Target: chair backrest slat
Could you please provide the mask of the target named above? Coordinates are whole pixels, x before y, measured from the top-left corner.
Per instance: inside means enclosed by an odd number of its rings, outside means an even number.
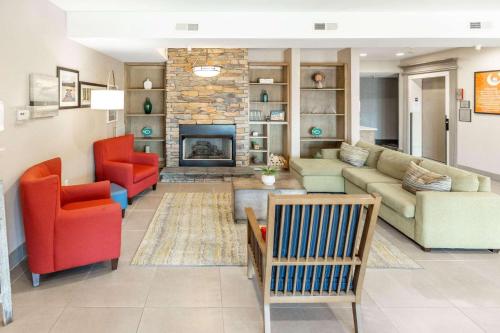
[[[269,212],[266,268],[267,296],[284,297],[291,295],[313,296],[318,295],[327,296],[350,295],[354,298],[358,293],[357,287],[362,283],[366,266],[368,250],[367,243],[371,242],[381,197],[369,195],[271,195],[269,201]],[[363,215],[365,207],[367,212]]]

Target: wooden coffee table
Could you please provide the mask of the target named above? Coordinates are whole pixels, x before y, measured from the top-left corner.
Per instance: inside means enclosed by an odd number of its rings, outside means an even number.
[[[247,178],[234,178],[232,182],[233,186],[234,200],[233,199],[234,205],[233,215],[236,222],[246,222],[247,220],[245,208],[249,207],[253,209],[258,220],[262,222],[267,222],[267,213],[268,197],[269,193],[282,194],[306,194],[307,192],[297,179],[293,177],[287,172],[280,172],[276,177],[276,183],[272,186],[267,186],[262,183],[260,174]]]

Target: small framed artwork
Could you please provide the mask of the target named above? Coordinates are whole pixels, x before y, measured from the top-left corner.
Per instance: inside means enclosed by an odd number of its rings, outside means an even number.
[[[79,84],[79,106],[82,108],[89,108],[91,104],[91,94],[93,90],[99,90],[106,89],[106,85],[87,82],[80,81]]]
[[[281,110],[274,110],[270,112],[270,121],[285,121],[285,111]]]
[[[493,114],[500,115],[500,70],[493,70],[489,71],[474,72],[474,113]]]
[[[41,74],[36,74],[32,73],[29,78],[30,86],[29,92],[30,100],[29,106],[30,105],[33,118],[37,118],[57,116],[59,108],[58,97],[58,77]]]
[[[107,110],[107,123],[115,123],[117,120],[117,111],[115,110]]]
[[[57,67],[57,76],[59,79],[59,109],[79,108],[79,92],[78,88],[79,78],[79,71],[62,67]]]
[[[460,108],[459,111],[459,121],[462,122],[471,122],[471,109],[469,108]]]

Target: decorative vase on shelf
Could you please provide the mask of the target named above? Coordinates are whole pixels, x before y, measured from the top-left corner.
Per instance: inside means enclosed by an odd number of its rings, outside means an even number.
[[[143,82],[144,89],[148,90],[152,89],[152,82],[149,78],[145,78],[147,79]]]
[[[144,137],[151,137],[153,133],[153,132],[152,128],[148,126],[146,126],[142,128],[141,132]]]
[[[314,127],[311,129],[311,133],[313,137],[317,138],[321,136],[322,134],[322,129],[318,127]]]
[[[147,97],[144,103],[144,110],[145,114],[151,114],[152,112],[153,106],[149,97]]]
[[[261,95],[261,102],[269,102],[269,96],[266,90],[262,90]]]
[[[262,175],[261,178],[262,181],[265,185],[270,186],[274,185],[275,181],[275,176],[273,175]]]

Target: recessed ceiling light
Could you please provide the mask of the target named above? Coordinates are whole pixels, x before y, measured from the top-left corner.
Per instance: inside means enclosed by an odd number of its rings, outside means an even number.
[[[400,57],[405,55],[405,53],[403,52],[399,52],[395,54],[396,56]]]
[[[360,57],[365,57],[369,54],[366,53],[360,53]]]
[[[481,51],[482,47],[483,46],[479,44],[475,46],[475,50],[477,51]]]

